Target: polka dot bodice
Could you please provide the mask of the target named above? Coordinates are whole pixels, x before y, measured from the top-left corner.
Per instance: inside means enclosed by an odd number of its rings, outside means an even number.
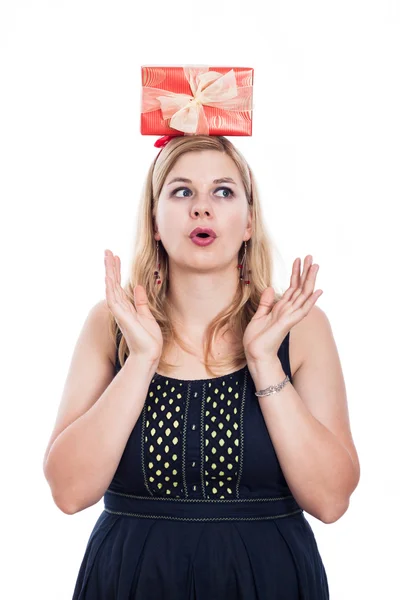
[[[225,498],[234,497],[241,465],[240,459],[242,447],[241,430],[241,412],[243,389],[241,378],[244,368],[225,377],[187,382],[158,375],[153,380],[145,405],[145,419],[143,423],[143,450],[145,465],[146,485],[150,494],[181,498],[188,494],[189,486],[194,495],[203,495],[207,498]]]
[[[141,413],[129,437],[109,490],[141,497],[163,498],[173,500],[187,499],[197,501],[226,502],[230,499],[253,498],[263,498],[290,492],[282,471],[263,416],[250,372],[247,366],[226,375],[215,378],[192,380],[178,379],[154,373]],[[291,377],[288,352],[289,333],[278,352],[284,371]],[[121,367],[117,358],[116,374]]]

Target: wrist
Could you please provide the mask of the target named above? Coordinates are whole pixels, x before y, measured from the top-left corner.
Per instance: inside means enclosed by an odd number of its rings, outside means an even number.
[[[141,356],[138,356],[130,353],[125,362],[126,365],[128,365],[128,368],[139,368],[145,372],[149,374],[153,375],[158,367],[159,361]]]
[[[248,362],[248,367],[257,391],[264,389],[271,385],[276,385],[284,380],[286,374],[279,358],[276,354],[276,356],[267,357],[262,360]]]

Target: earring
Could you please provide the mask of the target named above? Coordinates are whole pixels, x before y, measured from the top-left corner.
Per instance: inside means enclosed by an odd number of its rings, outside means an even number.
[[[154,272],[155,280],[154,278],[154,283],[160,284],[161,283],[161,279],[159,279],[159,271],[160,267],[159,258],[159,242],[157,239],[157,254],[156,265],[156,269]]]
[[[239,270],[240,275],[240,279],[245,285],[249,285],[250,283],[249,274],[251,273],[251,269],[246,270],[246,279],[243,271],[243,266],[247,266],[246,259],[247,243],[245,240],[245,248],[243,256],[241,263],[236,266]]]

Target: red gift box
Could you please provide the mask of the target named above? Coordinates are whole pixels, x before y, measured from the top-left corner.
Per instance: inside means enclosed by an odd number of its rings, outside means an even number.
[[[217,135],[252,136],[253,84],[254,69],[241,67],[215,67],[192,65],[182,66],[141,66],[142,85],[141,126],[140,130],[142,135]]]

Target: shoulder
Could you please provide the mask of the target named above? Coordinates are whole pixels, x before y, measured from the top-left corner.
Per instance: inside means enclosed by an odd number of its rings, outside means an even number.
[[[103,299],[96,303],[90,310],[89,316],[92,321],[97,333],[97,340],[102,346],[110,361],[115,365],[115,356],[116,350],[115,341],[111,333],[110,323],[111,323],[112,314],[105,299]]]
[[[307,359],[309,353],[319,345],[318,339],[322,341],[321,338],[332,335],[331,327],[327,316],[323,310],[318,306],[314,305],[306,316],[290,329],[290,340],[289,345],[290,361],[292,369],[292,377]]]

